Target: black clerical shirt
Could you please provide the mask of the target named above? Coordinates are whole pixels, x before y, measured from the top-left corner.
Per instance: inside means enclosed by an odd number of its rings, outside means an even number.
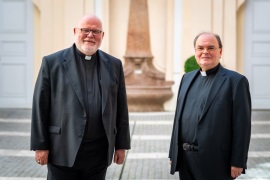
[[[208,70],[209,71],[199,73],[191,85],[187,94],[183,111],[181,119],[180,127],[181,129],[181,139],[182,143],[188,143],[196,145],[198,145],[197,136],[196,134],[200,116],[203,111],[204,108],[211,88],[212,87],[215,75],[220,65],[218,64],[215,68]]]
[[[87,124],[84,135],[84,139],[87,140],[93,141],[102,137],[105,136],[105,132],[102,121],[102,106],[101,101],[102,103],[101,91],[99,81],[99,62],[98,64],[99,58],[96,52],[94,55],[93,54],[90,60],[86,60],[84,54],[82,53],[77,49],[76,48],[77,62],[77,66],[80,73],[80,77],[81,77],[80,81],[81,87],[83,91],[84,100],[84,104],[87,110],[86,115],[87,113]]]

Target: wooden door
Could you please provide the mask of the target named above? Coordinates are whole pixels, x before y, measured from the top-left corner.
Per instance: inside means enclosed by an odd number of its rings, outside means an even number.
[[[245,51],[245,61],[246,65],[245,70],[250,83],[250,86],[252,98],[252,103],[253,109],[270,109],[270,79],[269,81],[270,73],[270,0],[247,0],[246,9],[246,13],[245,44],[246,44]]]
[[[33,9],[33,5],[31,0],[0,0],[0,108],[26,108],[31,107],[32,96],[33,88],[33,69],[32,71],[33,63]]]

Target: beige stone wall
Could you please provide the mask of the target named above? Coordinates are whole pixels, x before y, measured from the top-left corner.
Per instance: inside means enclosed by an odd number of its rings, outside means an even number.
[[[174,80],[173,71],[175,61],[173,54],[177,51],[181,56],[180,60],[179,75],[183,70],[184,60],[194,54],[193,41],[195,35],[202,31],[211,31],[217,33],[221,36],[224,46],[222,60],[222,64],[227,68],[239,71],[240,73],[244,73],[244,58],[243,54],[244,40],[243,40],[245,8],[244,6],[245,0],[181,0],[181,5],[182,19],[174,19],[175,0],[148,0],[151,49],[154,57],[154,65],[163,72],[165,72],[167,80]],[[129,0],[100,0],[101,6],[97,9],[97,1],[93,0],[78,0],[74,1],[66,0],[33,0],[34,7],[34,48],[34,77],[36,77],[39,69],[41,60],[43,56],[70,46],[73,42],[73,29],[76,25],[77,21],[82,15],[87,14],[98,13],[103,22],[103,27],[105,34],[101,49],[119,58],[124,61],[123,55],[125,55],[129,7]],[[181,40],[181,49],[175,49],[174,45],[175,37],[174,30],[176,23],[181,23]],[[176,96],[166,104],[165,110],[174,110],[175,106]],[[177,94],[178,88],[174,88],[174,93]],[[180,81],[175,82],[177,87]]]
[[[73,42],[73,29],[76,25],[77,21],[81,16],[85,14],[94,12],[94,0],[78,0],[74,1],[62,0],[33,0],[34,6],[34,43],[34,58],[35,56],[34,65],[34,77],[36,77],[40,66],[41,61],[43,56],[54,52],[71,46]]]
[[[184,61],[192,55],[194,55],[193,40],[195,36],[199,33],[203,31],[213,32],[219,34],[223,43],[223,53],[221,61],[222,65],[230,69],[235,70],[241,73],[244,73],[244,34],[245,0],[181,0],[182,4],[182,16],[181,49],[181,59],[180,65],[182,69],[179,71],[181,76],[183,71]],[[167,107],[169,110],[173,110],[174,102],[175,104],[177,96],[173,96],[175,97],[169,102]],[[178,88],[174,87],[174,93],[176,93]]]
[[[95,13],[94,5],[95,6],[94,0],[78,0],[74,1],[60,0],[47,0],[45,1],[33,0],[35,7],[34,20],[35,18],[35,46],[37,50],[35,57],[39,57],[70,46],[73,41],[73,28],[76,24],[79,17],[85,14]],[[164,72],[173,67],[171,63],[173,56],[172,58],[173,24],[173,10],[173,0],[163,1],[165,0],[149,0],[149,16],[151,40],[151,48],[154,56],[155,66]],[[103,10],[101,20],[102,18],[105,34],[104,40],[101,49],[102,49],[122,59],[125,54],[126,48],[127,27],[128,23],[129,4],[129,0],[102,0],[102,7]],[[168,74],[168,78],[172,79],[172,77]]]
[[[208,31],[216,33],[220,35],[224,46],[223,51],[222,60],[222,64],[226,67],[233,70],[242,69],[237,65],[242,65],[242,63],[238,63],[237,59],[241,57],[237,48],[243,45],[241,37],[236,36],[242,33],[238,31],[243,29],[243,16],[244,8],[240,8],[244,2],[244,0],[214,0],[216,1],[208,0],[182,0],[183,4],[183,17],[182,21],[183,25],[182,37],[182,59],[184,60],[194,54],[193,44],[193,40],[195,36],[199,33],[203,31]]]

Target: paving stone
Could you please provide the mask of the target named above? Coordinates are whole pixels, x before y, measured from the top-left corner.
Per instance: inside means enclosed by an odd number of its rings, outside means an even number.
[[[115,180],[119,179],[126,180],[143,180],[158,179],[162,180],[175,179],[179,179],[178,172],[174,175],[169,175],[170,169],[169,160],[167,157],[169,149],[170,139],[172,128],[172,124],[174,117],[174,112],[166,112],[154,113],[150,112],[148,113],[130,113],[130,127],[131,135],[133,138],[131,143],[132,149],[128,151],[127,158],[124,165],[117,165],[113,163],[108,169],[106,179],[111,180]],[[30,136],[30,125],[31,109],[18,110],[14,109],[0,109],[0,150],[20,150],[29,151]],[[24,156],[8,156],[4,154],[0,154],[0,180],[46,180],[47,169],[46,166],[40,166],[34,161],[34,157]],[[247,174],[239,177],[238,179],[261,180],[270,180],[270,157],[266,156],[267,157],[249,157],[248,164]],[[252,122],[267,122],[262,125],[256,124],[252,126],[252,135],[259,134],[270,134],[270,111],[253,111],[252,116]],[[251,138],[250,151],[255,152],[262,152],[269,153],[270,149],[270,138],[266,137],[267,138]],[[139,137],[152,137],[149,139],[139,139]],[[153,158],[155,153],[161,155],[157,158]],[[138,156],[143,154],[147,157],[141,158]],[[164,137],[161,139],[157,139],[160,137]],[[5,133],[11,133],[8,135]]]

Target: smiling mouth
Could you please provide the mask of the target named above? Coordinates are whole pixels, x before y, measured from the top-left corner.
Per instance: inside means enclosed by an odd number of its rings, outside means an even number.
[[[84,43],[88,43],[95,44],[95,42],[93,41],[89,41],[85,40]]]

